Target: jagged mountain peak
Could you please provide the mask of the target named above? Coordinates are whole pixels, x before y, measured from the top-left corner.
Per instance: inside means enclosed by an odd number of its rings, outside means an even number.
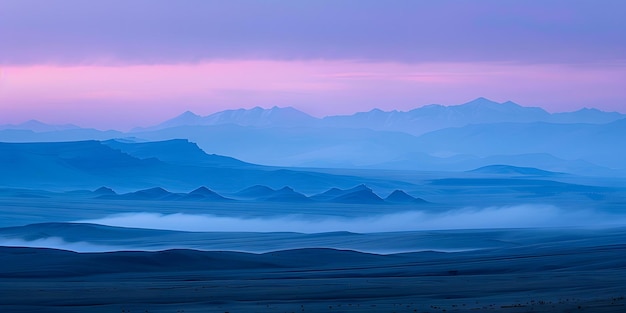
[[[448,105],[432,104],[405,111],[392,110],[388,111],[378,108],[346,115],[327,116],[319,119],[290,106],[281,107],[276,105],[266,108],[259,106],[221,111],[204,117],[188,111],[174,118],[156,126],[144,130],[154,130],[182,126],[195,126],[199,125],[208,126],[229,124],[247,127],[320,127],[363,128],[367,129],[405,132],[414,135],[420,135],[435,130],[451,127],[460,127],[471,124],[510,122],[520,123],[537,122],[580,123],[607,123],[626,116],[615,112],[605,112],[595,109],[582,109],[574,112],[558,113],[551,114],[539,107],[523,106],[510,100],[501,103],[484,97],[479,97],[470,101],[456,105]]]
[[[477,106],[496,105],[500,105],[500,103],[493,101],[484,97],[479,97],[475,99],[470,101],[463,104],[457,105],[460,106]]]
[[[116,195],[117,193],[112,189],[108,187],[103,186],[93,191],[94,194],[101,195]]]
[[[426,203],[426,201],[420,198],[413,197],[402,190],[395,190],[384,200],[386,201],[394,203]]]
[[[202,186],[194,190],[189,193],[191,195],[207,195],[214,194],[216,193],[205,186]]]
[[[199,115],[194,113],[194,112],[187,110],[178,116],[178,118],[197,118],[202,117]]]
[[[221,111],[202,118],[202,125],[212,125],[233,124],[243,126],[259,126],[263,127],[272,126],[299,126],[313,124],[317,119],[303,112],[292,107],[281,107],[275,106],[269,109],[265,109],[257,106],[251,109],[242,109]]]

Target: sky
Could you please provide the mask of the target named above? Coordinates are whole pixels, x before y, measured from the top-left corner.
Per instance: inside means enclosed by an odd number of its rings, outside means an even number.
[[[525,106],[540,106],[551,112],[571,111],[586,107],[626,113],[626,18],[626,0],[475,0],[384,0],[287,1],[141,0],[0,0],[0,124],[19,123],[32,119],[54,124],[72,123],[80,126],[104,129],[125,129],[156,124],[188,110],[204,116],[225,109],[261,107],[292,106],[315,116],[346,114],[378,108],[385,110],[408,110],[429,104],[455,105],[483,96],[499,103],[510,100]]]

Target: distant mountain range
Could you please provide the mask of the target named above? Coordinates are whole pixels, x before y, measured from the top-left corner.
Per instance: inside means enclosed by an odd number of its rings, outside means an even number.
[[[504,122],[521,123],[538,122],[561,123],[589,123],[598,124],[607,123],[626,118],[626,114],[622,114],[614,112],[605,112],[594,109],[583,109],[574,112],[558,113],[551,114],[541,108],[535,107],[524,107],[510,101],[502,103],[498,103],[484,98],[479,98],[464,104],[451,106],[430,105],[404,112],[400,111],[384,111],[376,109],[366,112],[362,112],[346,116],[333,116],[325,117],[322,121],[326,126],[360,128],[368,128],[377,130],[396,131],[404,132],[415,135],[420,135],[431,131],[453,127],[460,127],[473,124],[500,123]]]
[[[176,117],[154,126],[146,128],[136,128],[132,132],[138,132],[163,129],[167,128],[185,126],[233,124],[243,126],[266,127],[281,126],[312,126],[320,120],[296,109],[291,107],[280,108],[276,106],[270,109],[265,109],[258,107],[251,109],[242,109],[221,111],[204,117],[194,114],[193,112],[187,111]]]
[[[80,129],[80,127],[71,124],[59,125],[52,125],[46,124],[36,120],[30,120],[23,123],[14,125],[12,124],[0,125],[0,130],[23,130],[35,132],[47,132],[67,130],[71,130]]]
[[[408,111],[386,111],[375,109],[365,112],[358,112],[351,115],[337,115],[320,118],[314,117],[292,107],[273,107],[269,109],[260,108],[227,110],[205,116],[201,116],[189,111],[159,124],[148,127],[138,127],[127,133],[140,133],[187,126],[235,125],[249,127],[308,127],[359,128],[409,133],[413,135],[420,135],[431,131],[453,127],[460,127],[473,124],[502,123],[528,123],[539,122],[569,124],[583,123],[588,124],[605,124],[626,118],[626,114],[615,112],[607,112],[592,108],[585,108],[571,112],[550,113],[539,107],[525,107],[510,101],[500,103],[484,98],[478,98],[464,104],[447,106],[431,104]],[[27,132],[43,133],[50,132],[64,132],[78,136],[94,129],[84,129],[74,125],[49,125],[33,119],[22,124],[12,125],[0,125],[0,131],[14,131],[14,135],[19,135],[21,130],[23,136],[27,136]],[[122,132],[108,131],[109,135],[121,136]]]
[[[229,110],[202,117],[189,112],[155,126],[135,129],[129,132],[105,131],[77,128],[71,125],[53,126],[31,121],[25,124],[0,127],[0,142],[40,142],[100,140],[106,145],[144,159],[155,157],[149,142],[177,139],[186,139],[197,144],[197,153],[180,154],[182,147],[172,145],[160,151],[159,160],[178,165],[197,165],[210,166],[211,162],[224,166],[255,166],[250,163],[274,166],[303,167],[465,171],[494,164],[541,168],[548,171],[613,176],[626,171],[626,145],[622,144],[622,134],[626,133],[626,114],[588,109],[565,113],[549,113],[540,108],[521,106],[512,102],[497,103],[484,98],[479,98],[464,104],[452,106],[429,105],[406,112],[373,110],[350,115],[315,118],[293,108],[250,109]],[[198,147],[212,155],[201,154]]]
[[[533,122],[566,123],[580,123],[603,124],[626,118],[626,114],[617,113],[585,108],[574,112],[550,113],[541,108],[535,107],[524,107],[510,101],[502,103],[498,103],[484,98],[479,98],[461,105],[446,106],[433,104],[414,109],[406,112],[398,111],[384,111],[376,109],[366,112],[359,112],[352,115],[339,115],[316,118],[291,107],[264,109],[257,107],[250,109],[227,110],[206,116],[200,116],[188,111],[174,118],[152,127],[135,129],[134,132],[140,132],[185,126],[208,126],[230,124],[242,126],[267,127],[281,127],[290,126],[356,128],[404,132],[414,135],[418,135],[435,130],[453,127],[459,127],[472,124],[499,123],[506,122],[524,123]]]

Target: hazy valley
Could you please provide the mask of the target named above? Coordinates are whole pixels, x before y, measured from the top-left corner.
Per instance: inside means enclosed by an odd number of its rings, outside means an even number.
[[[626,245],[626,146],[619,144],[626,130],[626,116],[592,109],[559,114],[481,98],[459,106],[428,106],[406,112],[376,110],[352,115],[315,118],[292,108],[230,110],[203,117],[188,112],[155,126],[123,132],[85,129],[70,125],[49,125],[34,121],[0,127],[0,255],[3,261],[0,308],[13,312],[49,311],[70,312],[148,311],[153,312],[218,310],[232,312],[321,311],[338,312],[531,311],[539,312],[566,311],[611,312],[625,305],[622,287],[626,282],[625,264],[621,257]],[[155,297],[164,297],[162,303],[154,303]]]

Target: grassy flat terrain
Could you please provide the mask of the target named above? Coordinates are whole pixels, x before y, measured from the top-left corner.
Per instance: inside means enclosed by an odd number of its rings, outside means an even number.
[[[515,312],[621,312],[626,306],[623,287],[626,283],[626,245],[620,244],[585,248],[557,247],[532,247],[451,253],[428,252],[390,255],[379,255],[329,249],[300,249],[261,254],[226,252],[203,252],[188,250],[172,250],[161,252],[123,252],[84,254],[50,249],[2,248],[0,254],[3,264],[0,274],[0,310],[10,312],[190,312],[461,312],[492,311]]]

